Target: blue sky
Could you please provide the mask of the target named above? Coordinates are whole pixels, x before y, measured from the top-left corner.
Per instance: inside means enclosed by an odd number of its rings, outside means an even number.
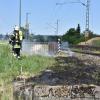
[[[34,33],[35,34],[49,34],[55,35],[56,33],[54,28],[56,28],[56,24],[57,18],[59,21],[59,29],[58,34],[63,34],[70,28],[77,27],[77,24],[80,24],[82,32],[85,28],[85,8],[87,7],[80,5],[82,4],[68,4],[61,6],[57,6],[56,3],[59,2],[63,2],[78,1],[76,0],[22,0],[22,26],[26,25],[25,24],[26,16],[27,11],[28,12],[32,13],[29,15],[30,31]],[[19,23],[19,0],[0,0],[0,33],[4,34],[9,33],[13,30],[13,27]],[[100,34],[100,0],[89,0],[91,1],[90,12],[90,29],[95,33]],[[80,0],[85,3],[87,1],[85,0]]]

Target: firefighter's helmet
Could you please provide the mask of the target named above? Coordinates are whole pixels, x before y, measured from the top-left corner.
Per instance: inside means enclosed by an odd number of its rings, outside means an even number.
[[[19,31],[19,27],[17,26],[15,26],[14,30]]]

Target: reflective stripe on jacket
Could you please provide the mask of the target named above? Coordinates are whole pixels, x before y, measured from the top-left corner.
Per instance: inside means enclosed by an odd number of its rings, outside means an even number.
[[[19,38],[21,42],[23,39],[23,32],[21,31],[19,31]]]
[[[21,46],[20,45],[16,43],[14,46],[14,48],[21,48]]]

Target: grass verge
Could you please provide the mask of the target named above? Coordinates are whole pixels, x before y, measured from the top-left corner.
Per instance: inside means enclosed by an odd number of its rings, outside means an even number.
[[[2,45],[1,43],[0,48],[0,80],[7,81],[11,80],[15,77],[20,74],[21,70],[29,75],[36,74],[38,74],[42,71],[51,66],[53,66],[53,65],[55,62],[54,58],[50,57],[35,55],[28,56],[22,55],[21,59],[19,60],[12,56],[11,49],[10,51],[10,46],[8,45]]]

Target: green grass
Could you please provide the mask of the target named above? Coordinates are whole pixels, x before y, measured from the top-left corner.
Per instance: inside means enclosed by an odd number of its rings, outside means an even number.
[[[12,82],[15,77],[16,79],[16,76],[23,74],[29,76],[31,76],[39,74],[44,70],[54,65],[55,61],[55,59],[51,57],[41,56],[37,55],[33,55],[29,56],[21,55],[21,59],[19,60],[12,55],[11,50],[11,46],[6,42],[0,41],[0,100],[13,100],[13,91]],[[22,68],[22,72],[21,74],[21,70]]]
[[[100,47],[100,40],[93,40],[92,45]]]
[[[36,74],[35,75],[40,73],[42,71],[51,66],[53,66],[53,65],[55,62],[54,58],[50,57],[41,56],[37,55],[33,55],[29,56],[22,55],[20,60],[19,60],[14,57],[13,56],[10,49],[11,49],[9,45],[0,45],[0,80],[7,81],[7,83],[10,79],[11,80],[20,74],[21,70],[21,67],[24,74],[24,72],[27,73],[29,74],[27,75],[32,75]]]

